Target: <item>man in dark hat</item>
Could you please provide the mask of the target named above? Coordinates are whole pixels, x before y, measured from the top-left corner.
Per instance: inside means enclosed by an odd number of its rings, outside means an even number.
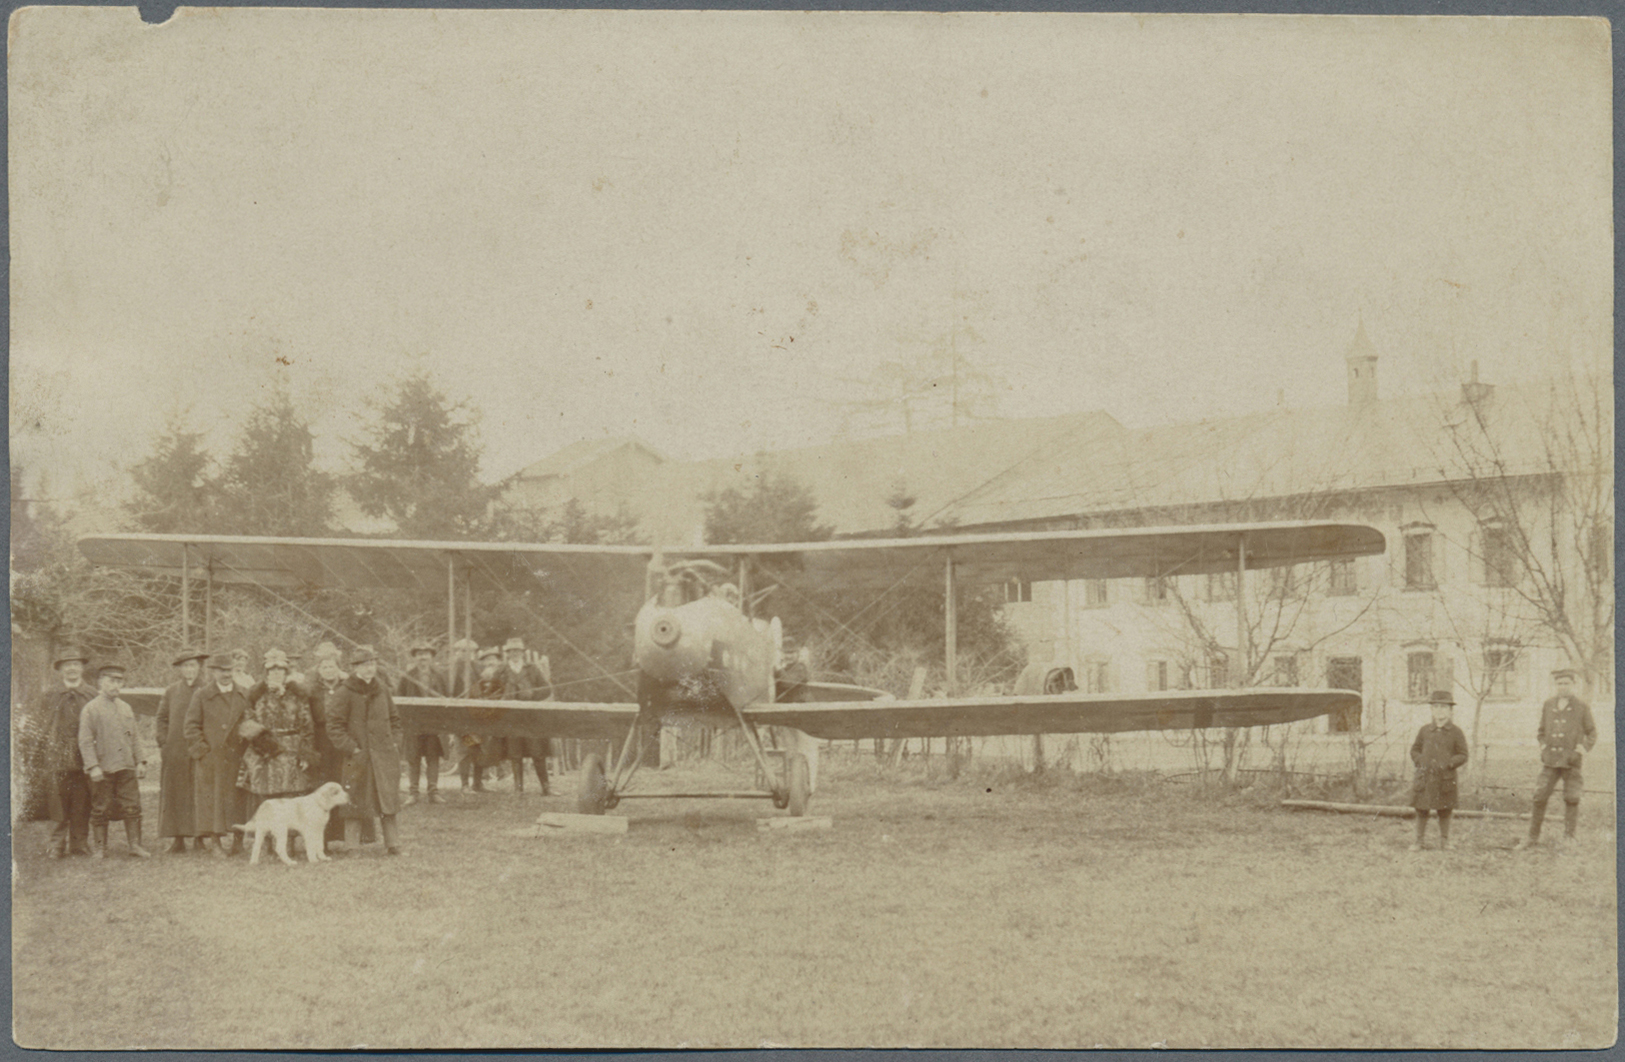
[[[242,823],[242,795],[237,786],[243,741],[236,732],[250,704],[245,692],[239,689],[233,677],[234,663],[231,653],[212,655],[208,661],[209,679],[198,688],[189,704],[183,731],[194,766],[195,825],[201,847],[221,857],[242,850],[242,836],[230,827]]]
[[[88,855],[91,792],[78,742],[80,716],[85,705],[96,696],[96,691],[83,677],[90,658],[80,649],[67,649],[58,653],[53,663],[60,683],[43,695],[38,711],[47,731],[46,770],[49,774],[48,789],[49,812],[53,827],[47,849],[48,857],[57,858],[69,853]]]
[[[442,734],[408,731],[405,736],[409,787],[407,805],[415,804],[419,798],[420,769],[426,772],[426,786],[429,803],[437,804],[445,802],[437,791],[441,757],[451,755]],[[410,647],[411,665],[402,677],[398,691],[400,696],[426,698],[447,696],[447,679],[434,665],[435,650],[431,644],[420,640]]]
[[[1466,735],[1451,721],[1455,701],[1449,690],[1440,690],[1430,695],[1431,722],[1421,728],[1410,751],[1416,773],[1413,789],[1413,804],[1416,814],[1416,837],[1410,847],[1413,852],[1422,849],[1430,810],[1438,816],[1441,850],[1449,849],[1451,816],[1457,801],[1457,770],[1470,760]]]
[[[351,673],[329,710],[326,727],[333,745],[344,755],[343,782],[351,802],[337,809],[344,814],[346,849],[353,851],[361,844],[361,821],[379,817],[387,853],[398,856],[401,851],[396,821],[399,804],[401,721],[386,682],[378,675],[378,656],[370,646],[360,646],[351,655]]]
[[[145,774],[145,761],[141,758],[140,739],[132,707],[119,696],[126,671],[121,665],[109,664],[98,670],[99,694],[85,705],[81,717],[78,743],[92,789],[90,824],[93,859],[105,858],[109,820],[123,821],[130,856],[150,859],[151,853],[142,845],[142,820],[138,782]]]
[[[185,720],[190,700],[204,680],[203,666],[208,654],[192,649],[185,649],[171,662],[179,671],[180,679],[164,691],[157,714],[155,731],[161,754],[158,837],[171,839],[167,852],[185,852],[185,838],[197,836],[194,811],[195,804],[193,763],[184,733]]]
[[[1538,843],[1549,799],[1561,780],[1565,807],[1565,842],[1576,837],[1579,804],[1583,790],[1581,743],[1588,752],[1597,742],[1597,729],[1589,705],[1577,696],[1577,671],[1564,667],[1552,672],[1556,693],[1544,702],[1536,735],[1541,747],[1542,768],[1536,785],[1528,835],[1517,844],[1516,848],[1525,849]]]

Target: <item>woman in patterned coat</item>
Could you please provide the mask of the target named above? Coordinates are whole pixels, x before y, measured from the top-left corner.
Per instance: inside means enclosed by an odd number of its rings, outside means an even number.
[[[237,784],[246,794],[244,816],[251,817],[265,799],[301,795],[311,790],[310,771],[316,759],[313,721],[308,697],[302,688],[288,681],[289,661],[284,651],[273,649],[264,655],[265,678],[249,692],[249,707],[238,730],[245,743]]]

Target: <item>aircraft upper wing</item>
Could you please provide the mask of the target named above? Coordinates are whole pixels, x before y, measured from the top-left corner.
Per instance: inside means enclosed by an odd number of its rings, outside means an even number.
[[[1360,706],[1360,695],[1354,691],[1294,688],[1257,688],[1237,690],[1168,691],[1135,695],[1070,693],[1053,695],[762,704],[745,711],[755,724],[793,727],[818,738],[837,739],[1090,733],[1242,727],[1281,724]]]
[[[806,543],[706,546],[663,551],[666,560],[705,559],[724,562],[750,556],[773,570],[794,569],[822,587],[834,589],[885,589],[908,583],[939,585],[944,560],[952,558],[962,585],[991,584],[1018,577],[1026,581],[1164,576],[1236,571],[1244,549],[1247,569],[1378,554],[1386,547],[1380,530],[1360,524],[1293,522],[1124,529],[922,535],[899,539],[853,539]],[[445,542],[366,539],[313,539],[190,535],[120,534],[84,536],[78,544],[91,563],[181,575],[183,570],[218,581],[317,587],[447,586],[451,574],[479,589],[551,584],[587,594],[612,582],[639,581],[655,549],[643,546]]]

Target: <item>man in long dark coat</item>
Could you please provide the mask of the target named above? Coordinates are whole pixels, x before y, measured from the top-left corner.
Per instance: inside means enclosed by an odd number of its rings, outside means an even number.
[[[83,677],[89,658],[82,650],[68,649],[59,653],[53,663],[60,683],[42,696],[38,711],[46,726],[47,738],[46,766],[49,813],[53,826],[47,848],[48,857],[57,858],[67,854],[88,855],[91,792],[78,743],[80,719],[84,706],[98,694]]]
[[[409,786],[408,805],[416,803],[419,797],[420,769],[426,773],[427,796],[430,803],[444,803],[438,791],[441,757],[452,754],[444,738],[440,733],[408,731],[405,736]],[[409,649],[412,663],[401,679],[398,694],[403,697],[429,698],[446,696],[448,691],[447,677],[434,666],[435,649],[426,642],[417,642]]]
[[[347,850],[360,847],[362,819],[381,818],[384,843],[389,855],[401,854],[396,817],[399,807],[401,720],[386,683],[378,675],[378,657],[370,646],[360,646],[351,654],[351,674],[328,710],[327,731],[334,746],[344,755],[343,780],[351,802],[336,809],[345,813],[345,835]]]
[[[313,769],[316,786],[332,781],[343,783],[342,770],[344,756],[334,745],[327,731],[327,720],[348,676],[340,667],[338,648],[330,643],[324,643],[316,649],[316,677],[309,683],[310,709],[314,730],[314,743],[317,761]],[[334,813],[329,819],[324,835],[324,844],[330,845],[344,842],[344,820],[339,813]],[[375,841],[375,835],[369,819],[363,827],[362,842]]]
[[[550,700],[553,695],[551,685],[537,664],[528,660],[525,644],[521,638],[513,637],[506,642],[503,649],[505,666],[501,674],[506,699],[530,701]],[[506,750],[513,767],[515,794],[522,794],[524,790],[523,764],[526,757],[532,760],[543,796],[551,795],[547,765],[550,743],[548,737],[509,737]]]
[[[173,660],[173,664],[180,672],[181,679],[166,689],[160,701],[155,730],[161,756],[158,837],[172,839],[167,851],[174,853],[186,851],[185,838],[199,836],[195,824],[194,768],[184,731],[186,717],[191,699],[203,681],[203,664],[208,655],[188,648]]]
[[[216,654],[208,660],[209,678],[191,697],[183,730],[194,768],[194,821],[199,846],[221,857],[241,850],[242,836],[230,828],[242,822],[242,797],[237,785],[243,741],[237,731],[249,705],[246,694],[238,689],[233,677],[233,660],[231,654]]]

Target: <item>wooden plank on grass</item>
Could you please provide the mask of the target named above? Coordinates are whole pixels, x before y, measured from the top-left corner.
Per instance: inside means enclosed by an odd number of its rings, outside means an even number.
[[[1414,817],[1415,812],[1412,807],[1403,805],[1371,805],[1322,801],[1289,799],[1282,801],[1282,806],[1295,809],[1318,810],[1356,814],[1368,814],[1393,817]],[[1454,818],[1475,818],[1528,819],[1528,813],[1502,812],[1456,808],[1453,812]]]
[[[833,820],[829,817],[780,817],[778,818],[762,818],[757,820],[758,829],[762,831],[783,832],[797,832],[828,829],[832,828]]]

